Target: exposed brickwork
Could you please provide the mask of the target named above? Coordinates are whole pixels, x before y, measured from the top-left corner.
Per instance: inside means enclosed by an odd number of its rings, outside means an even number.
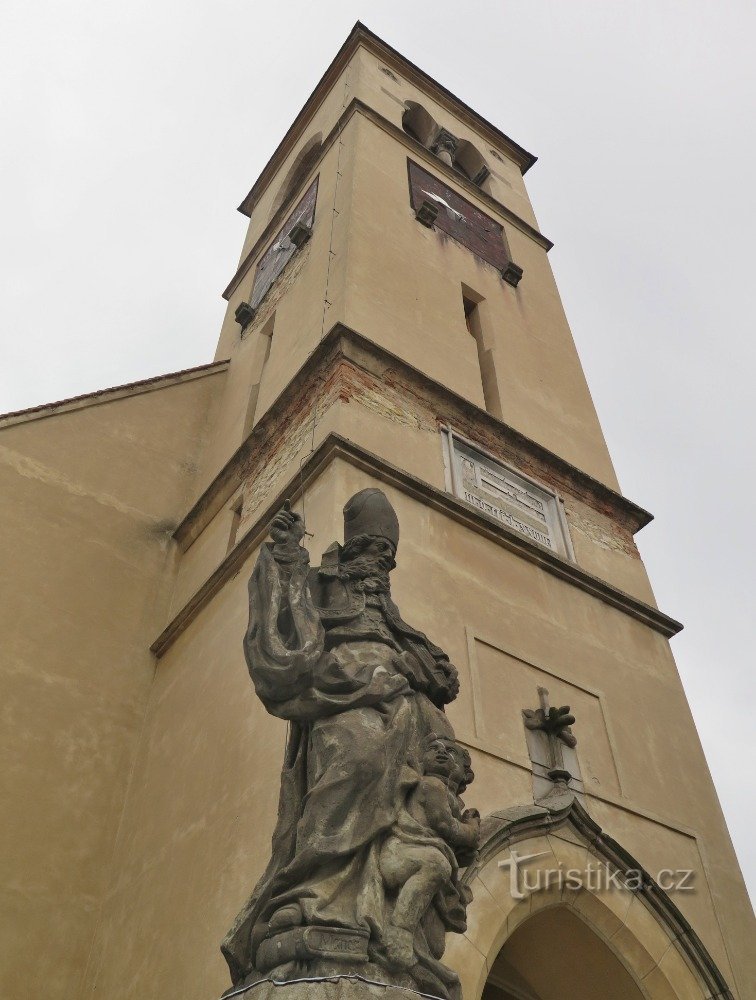
[[[280,473],[295,461],[299,453],[307,450],[312,437],[313,411],[317,409],[316,420],[338,401],[341,385],[338,373],[341,366],[331,354],[323,364],[311,372],[309,377],[275,414],[272,419],[267,415],[262,419],[263,428],[269,422],[270,428],[255,451],[244,459],[240,477],[244,485],[244,499],[240,522],[239,533],[243,533],[267,500]]]
[[[284,471],[291,477],[291,466],[299,454],[308,452],[312,436],[313,408],[317,407],[316,424],[333,405],[361,406],[380,417],[436,437],[445,423],[515,468],[558,492],[565,501],[565,510],[572,530],[580,533],[593,544],[639,559],[629,525],[593,491],[564,472],[562,468],[539,459],[527,447],[517,447],[503,435],[496,433],[476,415],[474,408],[457,406],[447,398],[433,392],[407,369],[386,368],[379,375],[344,357],[336,343],[292,395],[278,409],[258,447],[245,460],[241,475],[246,484],[241,530],[255,519],[271,495],[276,482]]]
[[[574,498],[564,496],[565,511],[571,530],[580,532],[593,543],[605,549],[619,552],[636,559],[640,559],[640,555],[631,534],[626,529],[618,528],[615,522],[604,514],[593,509],[581,501]]]
[[[377,413],[398,423],[435,433],[438,428],[438,420],[428,407],[426,401],[412,392],[410,386],[395,382],[393,374],[389,370],[383,380],[379,379],[350,362],[342,361],[327,383],[337,382],[339,398],[344,402],[354,401]]]

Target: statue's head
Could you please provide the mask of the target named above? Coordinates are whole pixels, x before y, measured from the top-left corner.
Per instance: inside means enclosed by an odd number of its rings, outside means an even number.
[[[453,739],[435,734],[431,734],[425,741],[423,751],[423,770],[425,774],[430,774],[443,778],[461,794],[474,779],[474,774],[471,767],[471,759],[468,751]]]
[[[390,543],[394,556],[398,547],[399,535],[399,524],[395,511],[383,492],[376,488],[367,488],[352,496],[343,509],[344,521],[344,538],[345,546],[354,538],[365,535],[375,538],[380,538]]]
[[[388,591],[388,574],[394,567],[399,535],[399,526],[395,511],[381,490],[370,488],[361,491],[353,496],[344,507],[344,544],[340,558],[343,573],[350,578],[360,580],[372,580],[367,589]]]

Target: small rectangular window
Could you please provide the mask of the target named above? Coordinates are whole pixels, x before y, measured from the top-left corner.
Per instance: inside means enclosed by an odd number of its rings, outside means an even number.
[[[256,354],[251,374],[251,384],[243,430],[243,441],[247,438],[253,429],[256,415],[258,398],[263,378],[270,354],[275,323],[276,313],[273,312],[257,335],[257,340],[253,347]]]
[[[487,345],[481,320],[479,305],[484,301],[483,297],[474,292],[467,285],[462,285],[462,299],[465,323],[469,334],[474,338],[476,345],[481,383],[486,411],[499,418],[503,417],[496,372],[492,351]],[[489,338],[491,331],[487,331]]]
[[[235,500],[230,507],[231,519],[227,549],[227,553],[231,551],[236,544],[242,515],[243,505],[243,494],[240,494]]]
[[[477,303],[463,296],[463,304],[465,319],[468,331],[473,337],[477,337],[479,332],[478,317],[473,315],[477,309]]]

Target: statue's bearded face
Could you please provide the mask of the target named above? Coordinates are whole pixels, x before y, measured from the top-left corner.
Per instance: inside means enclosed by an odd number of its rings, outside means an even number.
[[[373,578],[384,583],[388,590],[388,574],[395,567],[394,546],[386,539],[378,536],[358,535],[347,542],[342,549],[340,563],[341,573],[349,579],[362,580]]]

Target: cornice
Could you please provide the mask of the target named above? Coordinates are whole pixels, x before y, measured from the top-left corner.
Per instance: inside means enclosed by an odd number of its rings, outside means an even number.
[[[501,151],[518,165],[523,175],[537,162],[537,156],[531,153],[449,90],[358,21],[353,32],[359,31],[361,40],[365,46],[397,69],[418,88],[427,91],[440,104],[493,144],[498,146]]]
[[[407,147],[415,156],[419,156],[435,171],[447,177],[453,184],[461,187],[527,236],[548,252],[554,246],[553,242],[538,230],[459,171],[448,165],[428,150],[423,144],[368,105],[358,99],[354,99],[354,103],[364,115]]]
[[[345,66],[361,45],[391,65],[421,89],[426,91],[442,105],[483,136],[517,164],[523,174],[536,162],[537,157],[530,153],[447,89],[358,21],[287,131],[238,209],[243,214],[249,216],[260,195],[293,147]]]
[[[422,159],[429,168],[465,190],[469,195],[478,200],[502,219],[513,226],[548,252],[554,245],[552,241],[521,217],[458,171],[444,163],[417,140],[358,98],[353,98],[344,110],[324,141],[307,177],[279,208],[239,265],[234,275],[222,294],[225,301],[229,299],[264,248],[273,238],[290,209],[318,171],[326,154],[355,113],[361,114],[407,148],[415,158]]]
[[[290,400],[318,378],[323,366],[342,358],[382,379],[387,369],[415,383],[423,396],[438,400],[437,406],[444,411],[445,419],[449,419],[449,410],[457,410],[519,452],[552,469],[574,485],[576,491],[596,509],[618,519],[634,534],[653,520],[652,514],[540,444],[425,374],[389,351],[342,324],[336,324],[316,347],[241,445],[195,503],[175,530],[174,538],[185,548],[195,539],[240,483],[240,471],[276,429]]]
[[[602,580],[501,523],[484,515],[457,498],[435,487],[336,433],[330,433],[260,513],[254,523],[205,582],[166,627],[151,646],[152,652],[160,658],[229,579],[236,574],[249,556],[267,535],[270,521],[285,499],[295,502],[304,490],[336,459],[340,459],[397,489],[559,578],[633,618],[667,638],[679,633],[683,626],[663,613]]]

